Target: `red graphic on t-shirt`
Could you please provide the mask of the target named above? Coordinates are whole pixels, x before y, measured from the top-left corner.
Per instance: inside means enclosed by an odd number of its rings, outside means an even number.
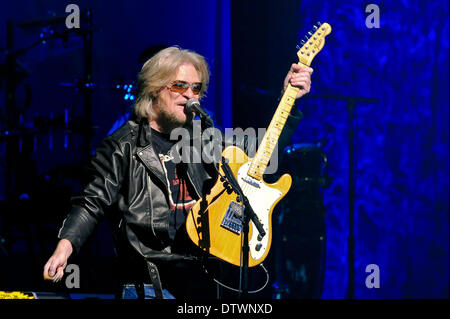
[[[191,196],[187,187],[186,181],[178,177],[176,165],[172,161],[173,157],[169,155],[159,154],[160,160],[165,173],[167,185],[169,185],[168,189],[169,195],[169,202],[171,210],[180,210],[184,208],[187,212],[196,202]]]

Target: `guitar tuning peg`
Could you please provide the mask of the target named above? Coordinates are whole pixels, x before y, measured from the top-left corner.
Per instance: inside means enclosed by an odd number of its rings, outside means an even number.
[[[305,40],[301,40],[301,44],[303,45],[307,42]]]
[[[296,45],[296,49],[300,50],[300,46],[298,45]]]
[[[320,20],[318,23],[317,21],[317,25],[320,26],[321,26]]]
[[[310,30],[308,33],[311,37],[312,35],[311,31]]]
[[[318,29],[319,28],[315,25],[314,24],[313,29],[314,31]]]
[[[305,34],[305,38],[307,42],[309,39]]]

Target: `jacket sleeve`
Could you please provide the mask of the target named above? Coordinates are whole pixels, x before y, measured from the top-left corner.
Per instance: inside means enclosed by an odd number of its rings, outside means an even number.
[[[303,118],[303,114],[294,104],[294,106],[291,111],[287,120],[284,128],[279,138],[278,143],[278,152],[280,156],[283,154],[283,149],[284,151],[285,147],[291,144],[291,140],[293,135],[297,129],[300,122]]]
[[[63,223],[58,235],[60,239],[64,238],[69,240],[72,244],[74,250],[78,253],[83,244],[94,231],[98,223],[104,216],[105,208],[112,205],[116,200],[123,179],[124,159],[119,143],[109,136],[100,145],[97,149],[95,154],[88,166],[90,181],[84,188],[80,195],[72,197],[71,202],[71,209]]]

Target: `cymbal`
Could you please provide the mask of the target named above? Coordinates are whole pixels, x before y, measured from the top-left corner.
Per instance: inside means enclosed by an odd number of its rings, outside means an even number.
[[[27,123],[19,127],[12,128],[8,128],[0,130],[0,142],[8,138],[31,136],[41,134],[47,134],[50,129],[58,129],[68,134],[86,134],[89,132],[98,128],[99,126],[87,124],[83,116],[73,116],[69,118],[63,114],[55,116],[34,116],[33,122]]]
[[[66,22],[65,21],[67,17],[65,16],[49,16],[51,17],[46,17],[29,20],[26,20],[16,23],[17,26],[23,29],[27,29],[41,27],[58,24],[64,22]]]
[[[34,18],[36,19],[24,20],[16,23],[16,25],[20,28],[25,29],[40,28],[48,26],[52,26],[60,24],[64,24],[67,18],[68,17],[64,15],[60,16],[52,15],[48,17]],[[80,17],[81,21],[86,20],[87,16],[85,12],[80,12]]]
[[[135,84],[131,83],[122,83],[124,82],[119,83],[107,84],[95,82],[84,83],[84,82],[80,80],[76,80],[73,82],[60,82],[59,81],[58,86],[69,88],[78,89],[86,89],[84,88],[93,89],[108,89],[116,91],[131,93],[136,92],[137,88]]]

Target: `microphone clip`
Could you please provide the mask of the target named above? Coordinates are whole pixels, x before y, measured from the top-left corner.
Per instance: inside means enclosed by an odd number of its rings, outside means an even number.
[[[201,107],[199,101],[193,98],[189,100],[188,101],[186,105],[186,111],[195,113],[196,115],[200,117],[202,124],[202,125],[205,129],[214,126],[213,122],[211,118],[206,111],[202,108]]]

